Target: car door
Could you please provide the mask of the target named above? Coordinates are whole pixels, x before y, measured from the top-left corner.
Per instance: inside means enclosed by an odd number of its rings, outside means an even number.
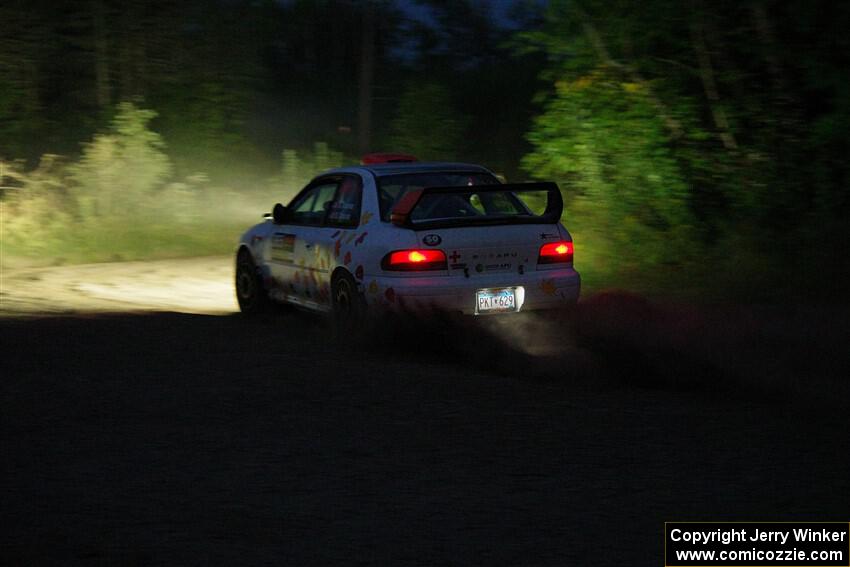
[[[324,187],[333,185],[334,189],[331,199],[324,202],[324,223],[301,227],[296,244],[296,271],[294,275],[300,303],[317,309],[326,310],[330,308],[330,295],[331,275],[337,266],[344,265],[353,272],[351,251],[358,245],[354,241],[356,237],[355,229],[359,226],[362,195],[362,182],[359,176],[352,174],[342,174],[317,181]],[[319,195],[317,203],[325,199],[330,193],[326,191]]]
[[[287,218],[283,233],[282,251],[285,256],[279,265],[281,280],[284,284],[288,301],[312,308],[318,308],[317,296],[318,288],[317,272],[323,267],[319,264],[320,252],[315,246],[315,231],[322,227],[340,181],[335,178],[321,178],[312,182],[295,198],[287,209]]]
[[[292,200],[287,208],[286,219],[282,225],[274,225],[271,233],[267,259],[273,282],[272,293],[280,299],[299,303],[304,294],[302,277],[306,260],[306,253],[312,246],[303,239],[312,237],[310,230],[323,224],[326,210],[336,191],[336,182],[311,183]]]

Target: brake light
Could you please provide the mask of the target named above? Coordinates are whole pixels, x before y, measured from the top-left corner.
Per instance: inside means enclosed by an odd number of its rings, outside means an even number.
[[[397,271],[412,271],[447,270],[447,260],[445,254],[441,250],[429,249],[413,249],[411,250],[400,250],[391,252],[384,257],[381,265],[384,270]]]
[[[554,242],[545,244],[540,248],[538,260],[538,264],[568,263],[573,261],[574,247],[572,242],[563,241],[559,242]]]

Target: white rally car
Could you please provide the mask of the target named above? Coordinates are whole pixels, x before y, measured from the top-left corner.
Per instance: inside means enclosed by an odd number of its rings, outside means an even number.
[[[236,295],[242,312],[260,312],[273,300],[346,317],[371,309],[416,309],[431,308],[473,315],[515,313],[521,311],[566,308],[577,303],[581,280],[573,265],[573,243],[570,235],[559,221],[563,207],[560,191],[554,183],[504,184],[485,167],[458,163],[426,163],[401,154],[372,154],[363,158],[363,165],[333,169],[316,177],[286,206],[276,204],[271,215],[241,235],[236,258]]]

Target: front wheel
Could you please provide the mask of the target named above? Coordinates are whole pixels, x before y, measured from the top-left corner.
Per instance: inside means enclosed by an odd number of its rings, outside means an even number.
[[[241,250],[237,258],[235,284],[237,300],[241,311],[246,314],[256,314],[266,310],[270,301],[266,290],[251,255],[247,251]]]

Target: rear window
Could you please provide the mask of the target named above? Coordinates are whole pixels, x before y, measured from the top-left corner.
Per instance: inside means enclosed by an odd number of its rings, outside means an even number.
[[[393,205],[408,191],[428,187],[447,187],[493,185],[499,184],[499,180],[490,174],[478,172],[468,173],[451,172],[451,173],[428,172],[383,176],[378,178],[378,188],[381,216],[382,221],[388,222]],[[482,202],[473,202],[468,199],[463,202],[455,202],[451,199],[439,208],[451,211],[453,207],[459,207],[453,212],[454,217],[467,213],[474,216],[477,206],[483,206]],[[494,206],[511,208],[510,203],[500,202]],[[442,196],[435,195],[431,197],[455,197],[454,195]]]
[[[415,223],[430,221],[461,219],[478,219],[482,220],[509,217],[541,215],[546,209],[546,192],[536,192],[530,195],[519,195],[511,191],[497,192],[478,192],[471,189],[467,191],[460,190],[450,193],[427,194],[422,196],[417,205],[410,214],[410,220]]]

